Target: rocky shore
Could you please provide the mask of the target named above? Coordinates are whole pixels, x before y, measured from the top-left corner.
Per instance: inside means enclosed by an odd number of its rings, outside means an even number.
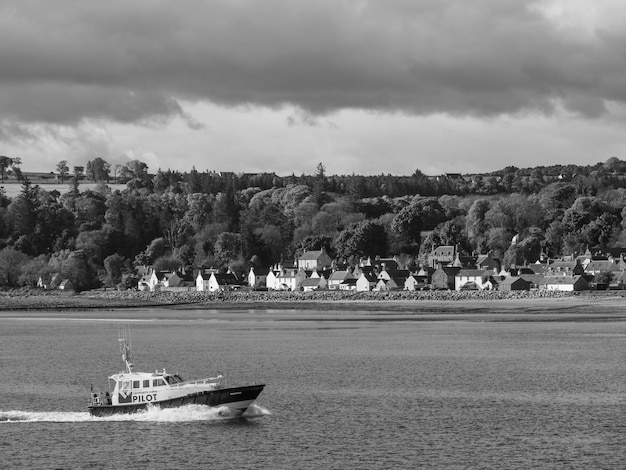
[[[495,308],[499,311],[533,310],[542,311],[563,308],[608,308],[621,310],[626,303],[623,291],[585,292],[572,293],[552,291],[401,291],[379,292],[319,291],[310,292],[290,291],[263,291],[199,292],[195,291],[179,292],[151,292],[104,290],[75,293],[59,291],[43,291],[36,288],[0,291],[0,311],[38,310],[99,310],[148,307],[166,307],[174,309],[255,309],[264,310],[273,309],[325,310],[354,309],[365,311],[393,311],[406,313],[424,311],[445,311],[466,312],[487,311]]]

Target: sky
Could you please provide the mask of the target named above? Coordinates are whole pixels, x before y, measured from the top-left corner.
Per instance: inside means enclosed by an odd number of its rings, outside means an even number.
[[[626,5],[623,0],[187,0],[108,0],[100,3],[81,0],[0,0],[0,155],[22,158],[22,171],[55,171],[59,161],[66,160],[71,168],[99,157],[114,165],[136,159],[145,162],[150,170],[262,172],[313,174],[321,161],[329,174],[394,175],[491,172],[512,165],[520,168],[561,164],[593,164],[617,157],[626,161]]]

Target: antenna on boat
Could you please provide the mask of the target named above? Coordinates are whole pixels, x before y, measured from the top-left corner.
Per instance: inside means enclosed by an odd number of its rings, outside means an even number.
[[[125,363],[127,373],[131,373],[134,366],[132,362],[132,348],[130,330],[128,326],[123,326],[120,328],[119,335],[120,352],[122,355],[122,359]]]

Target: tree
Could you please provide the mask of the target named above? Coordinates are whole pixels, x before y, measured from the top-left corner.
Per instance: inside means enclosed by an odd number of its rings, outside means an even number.
[[[5,156],[0,156],[0,180],[3,184],[6,172],[9,168],[13,170],[18,175],[18,179],[21,179],[21,171],[18,166],[21,165],[21,160],[18,156],[13,158]]]
[[[215,244],[215,257],[222,266],[225,266],[241,257],[242,253],[242,239],[239,233],[223,232],[218,235]]]
[[[148,167],[145,163],[138,160],[132,160],[122,167],[120,171],[120,175],[123,179],[127,181],[132,180],[138,180],[144,182],[148,179]]]
[[[171,255],[167,255],[157,258],[154,262],[153,267],[155,271],[175,271],[181,268],[182,262],[176,257]]]
[[[57,171],[59,175],[61,182],[62,183],[63,183],[65,178],[69,173],[69,168],[66,160],[61,160],[57,165]]]
[[[382,224],[372,221],[364,221],[352,225],[343,230],[336,238],[333,244],[336,252],[338,256],[346,260],[355,257],[369,256],[372,257],[379,255],[384,256],[387,252],[387,235]]]
[[[63,277],[70,280],[76,291],[81,291],[95,287],[97,283],[93,267],[89,262],[85,253],[79,250],[67,253],[65,259],[62,260],[61,270],[60,270]]]
[[[118,176],[122,174],[123,165],[119,164],[115,164],[111,166],[111,170],[113,178],[113,183],[117,183]]]
[[[106,181],[108,184],[109,177],[109,173],[111,165],[101,158],[99,156],[93,160],[87,162],[86,171],[93,181]]]
[[[614,274],[610,271],[601,271],[594,276],[594,280],[597,284],[601,284],[608,285],[612,282],[614,278]]]
[[[325,201],[326,195],[325,191],[326,185],[325,167],[320,161],[316,168],[316,172],[313,185],[313,192],[312,194],[315,202],[318,208],[322,206]]]
[[[38,185],[32,186],[28,178],[24,179],[20,193],[12,202],[8,209],[10,218],[12,222],[14,234],[31,237],[34,232],[37,221],[37,212],[40,204],[38,197],[39,189]]]
[[[391,230],[400,237],[405,240],[406,244],[405,248],[408,252],[417,251],[421,238],[421,231],[431,230],[442,221],[445,220],[445,212],[436,198],[417,198],[407,206],[400,210],[393,220],[391,226]]]
[[[104,266],[106,274],[104,280],[106,285],[112,286],[116,285],[121,282],[126,262],[125,258],[118,254],[112,254],[104,259]]]
[[[18,285],[18,281],[21,274],[21,269],[30,258],[25,254],[12,248],[6,248],[0,251],[0,286],[14,286]]]

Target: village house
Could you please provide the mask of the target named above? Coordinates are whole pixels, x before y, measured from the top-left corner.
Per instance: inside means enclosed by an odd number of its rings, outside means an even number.
[[[320,271],[331,267],[333,262],[323,246],[322,249],[317,251],[307,251],[298,259],[297,263],[297,267],[306,270],[311,270],[315,269]]]
[[[623,270],[620,265],[619,260],[615,261],[606,259],[607,260],[593,260],[593,259],[588,262],[584,268],[584,272],[595,275],[601,272],[610,272],[615,274],[620,272]]]
[[[530,283],[530,290],[539,289],[544,283],[546,277],[542,274],[527,274],[523,273],[517,276]]]
[[[353,277],[351,278],[346,279],[340,283],[339,289],[345,291],[353,291],[357,290],[357,279]]]
[[[363,270],[359,276],[356,282],[356,291],[370,291],[375,288],[378,281],[377,275],[373,271],[367,270]]]
[[[59,285],[58,288],[61,290],[69,291],[70,290],[74,290],[74,286],[72,282],[68,279],[64,279]]]
[[[152,270],[150,274],[148,275],[147,280],[148,289],[151,291],[157,290],[168,271],[156,271]]]
[[[495,273],[499,272],[501,268],[501,264],[499,260],[493,257],[493,253],[489,251],[489,253],[478,256],[475,264],[477,269],[480,269],[493,272]]]
[[[268,285],[267,287],[273,290],[287,290],[294,291],[300,289],[304,281],[307,277],[305,270],[301,268],[281,268],[279,272],[274,272],[272,276],[268,275]],[[270,281],[272,286],[270,288]]]
[[[375,286],[372,290],[377,291],[386,291],[397,290],[403,287],[403,282],[402,284],[398,284],[395,279],[391,278],[387,279],[383,278],[379,278]]]
[[[548,263],[545,270],[544,274],[547,276],[569,276],[582,275],[585,271],[580,260],[576,259],[577,260],[554,260]]]
[[[183,282],[183,278],[176,272],[168,272],[163,275],[161,282],[161,286],[164,288],[177,287],[181,286]]]
[[[251,267],[247,277],[247,281],[249,286],[253,288],[267,287],[267,280],[268,276],[271,271],[269,268]]]
[[[328,284],[324,276],[317,276],[313,277],[310,277],[304,280],[301,285],[303,291],[307,292],[309,291],[326,289]]]
[[[423,290],[428,288],[430,283],[430,277],[427,270],[422,268],[416,273],[411,273],[406,279],[404,285],[404,290]]]
[[[530,290],[531,286],[531,282],[521,277],[517,276],[509,276],[500,281],[498,286],[498,290],[504,291],[525,290]]]
[[[410,271],[402,269],[388,269],[384,265],[376,277],[380,280],[384,280],[389,281],[393,279],[398,286],[404,286],[404,282],[409,275],[410,275]]]
[[[574,276],[554,276],[546,277],[540,287],[547,290],[564,291],[569,292],[587,290],[589,289],[589,284],[583,275],[576,275]]]
[[[491,289],[493,285],[489,278],[489,272],[479,269],[461,269],[454,275],[454,285],[455,290],[464,290],[462,289],[478,290]]]
[[[57,289],[59,285],[63,280],[60,273],[54,273],[52,274],[45,274],[39,277],[37,282],[37,286],[44,289],[49,290]]]
[[[433,289],[446,289],[453,290],[455,287],[455,278],[456,274],[460,271],[460,268],[456,267],[441,266],[440,264],[435,270],[432,275],[431,281],[431,285]]]
[[[432,250],[432,251],[428,257],[428,265],[433,268],[437,268],[438,265],[448,265],[453,263],[456,257],[456,251],[455,246],[449,245],[442,245]]]
[[[213,292],[237,289],[243,286],[245,284],[240,280],[239,280],[235,274],[231,272],[223,273],[216,272],[215,270],[209,270],[200,272],[199,272],[196,278],[196,289],[199,291],[206,291]]]
[[[328,290],[339,290],[342,283],[347,280],[354,278],[352,272],[348,270],[337,270],[332,272],[328,279]]]

